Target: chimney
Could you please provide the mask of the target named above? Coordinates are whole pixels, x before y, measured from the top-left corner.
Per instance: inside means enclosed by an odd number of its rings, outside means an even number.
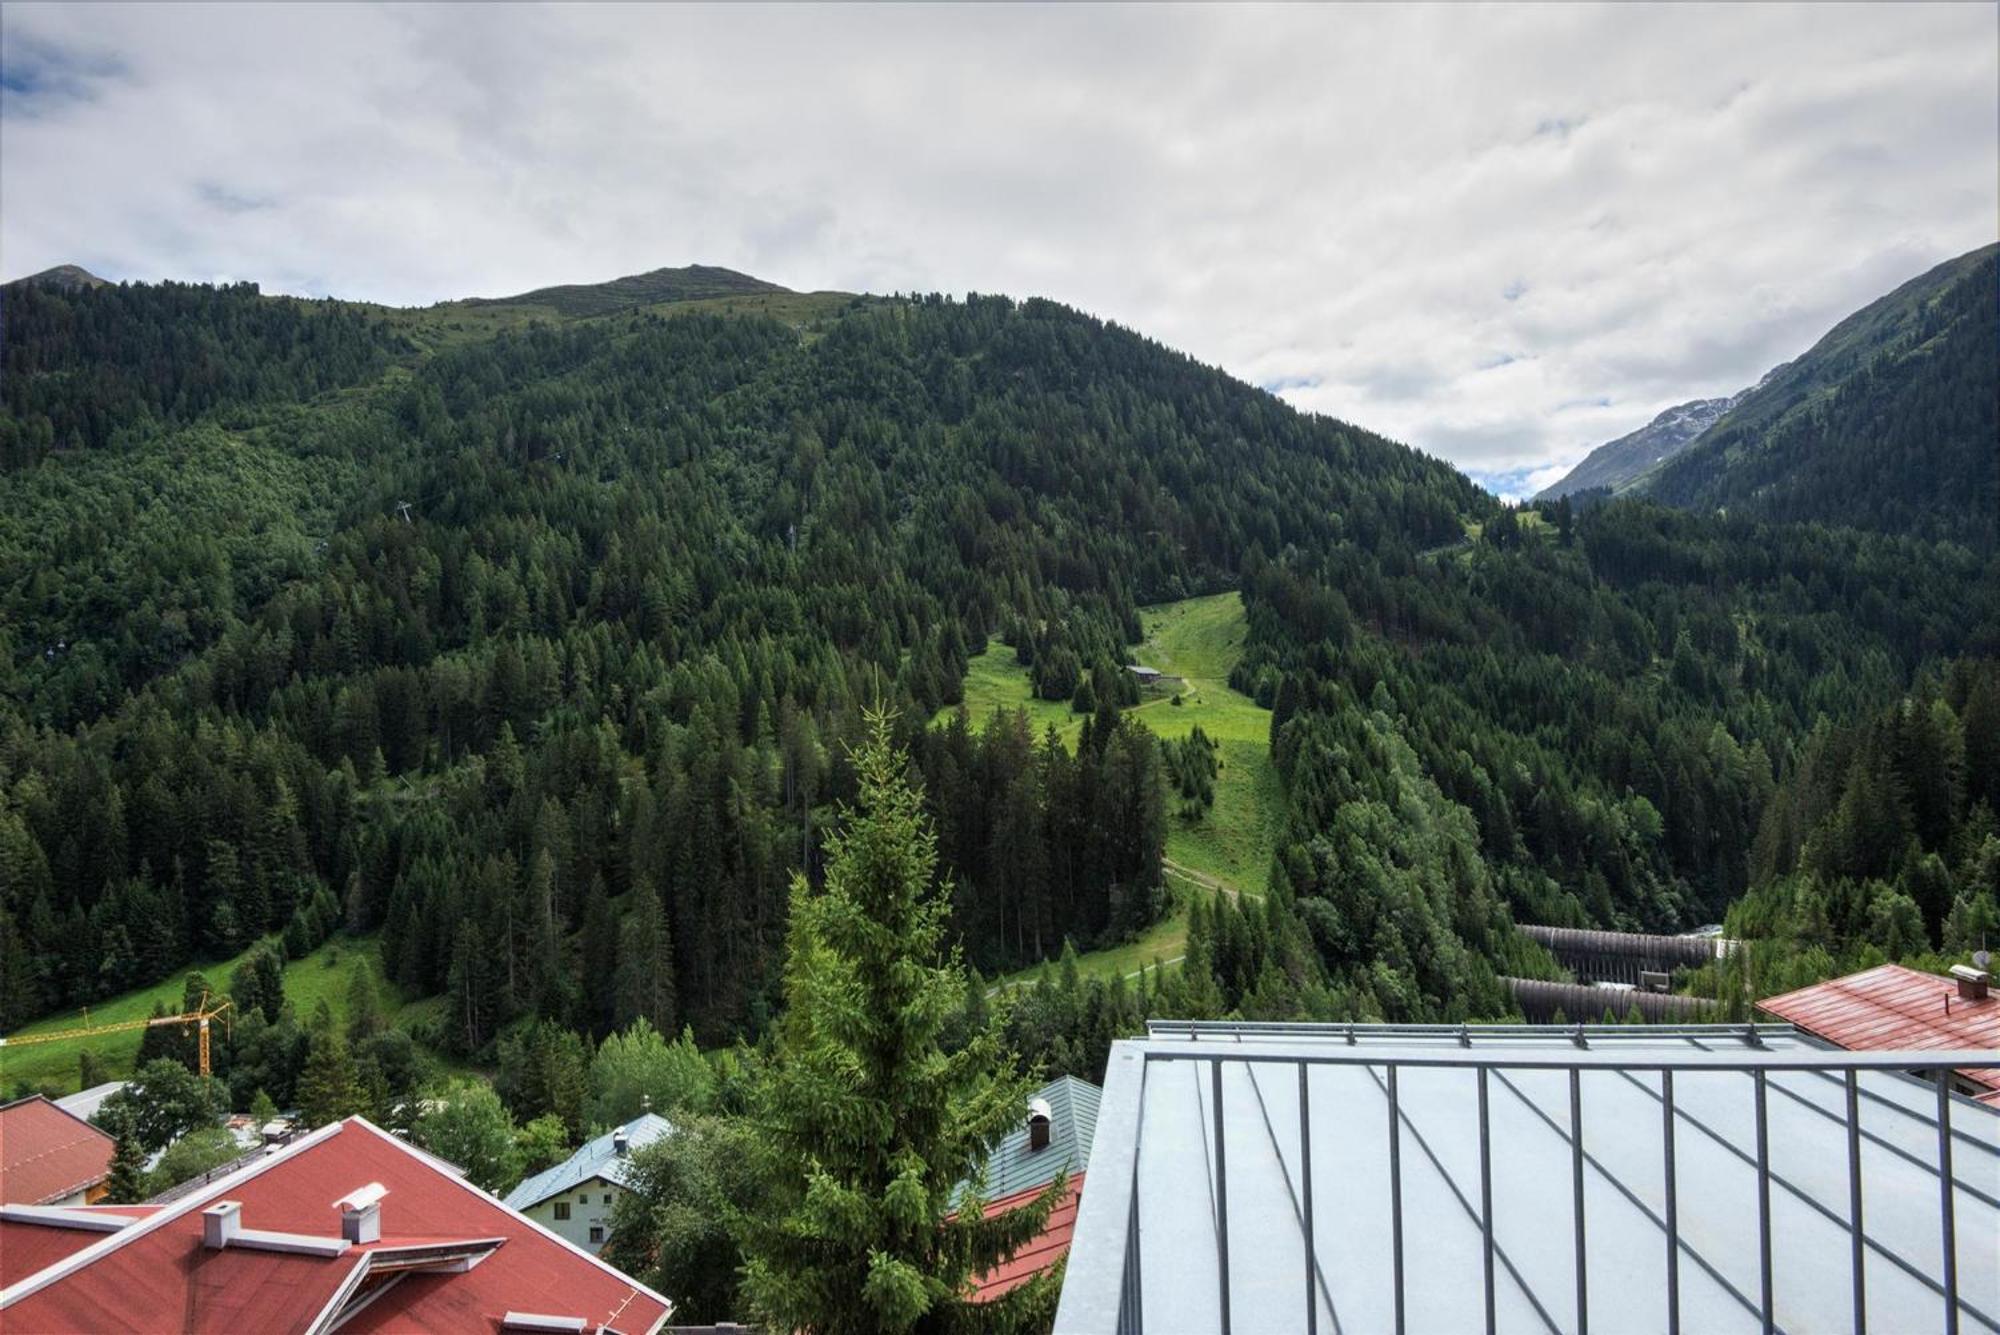
[[[221,1250],[239,1235],[241,1207],[239,1202],[223,1201],[202,1211],[204,1247],[213,1250]]]
[[[361,1244],[379,1242],[381,1238],[381,1202],[388,1192],[380,1183],[370,1183],[355,1190],[335,1203],[342,1212],[341,1236],[350,1243]]]
[[[1050,1106],[1045,1099],[1035,1098],[1029,1102],[1028,1130],[1029,1134],[1028,1145],[1030,1152],[1040,1152],[1050,1145],[1052,1114]]]
[[[342,1235],[346,1240],[358,1244],[379,1242],[381,1238],[381,1207],[379,1202],[372,1202],[368,1205],[344,1211],[342,1218]]]
[[[1954,965],[1949,972],[1957,983],[1958,999],[1972,1001],[1983,1000],[1988,997],[1990,975],[1986,970],[1965,965]]]
[[[629,1139],[625,1128],[621,1127],[613,1132],[613,1148],[616,1156],[622,1158],[627,1157],[629,1152]]]

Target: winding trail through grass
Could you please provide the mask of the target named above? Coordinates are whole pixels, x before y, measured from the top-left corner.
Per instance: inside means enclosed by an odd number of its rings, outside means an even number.
[[[1078,956],[1082,976],[1137,978],[1148,967],[1178,965],[1185,957],[1189,895],[1263,896],[1284,810],[1283,790],[1269,755],[1270,712],[1228,685],[1229,675],[1241,657],[1247,622],[1240,596],[1233,592],[1142,608],[1143,641],[1133,649],[1136,661],[1180,680],[1179,687],[1156,689],[1128,712],[1165,740],[1184,737],[1197,725],[1217,745],[1219,766],[1214,805],[1202,819],[1191,823],[1171,815],[1162,867],[1175,900],[1173,910],[1133,941]],[[1051,725],[1073,746],[1082,722],[1065,703],[1034,699],[1028,674],[1005,644],[995,641],[971,661],[965,685],[965,707],[976,726],[997,708],[1025,708],[1036,733]],[[996,980],[988,994],[1034,982],[1050,964],[1033,966]]]

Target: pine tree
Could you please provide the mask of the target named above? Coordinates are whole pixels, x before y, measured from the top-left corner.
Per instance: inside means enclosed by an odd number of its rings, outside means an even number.
[[[756,1212],[736,1218],[745,1258],[743,1291],[770,1327],[826,1335],[972,1326],[969,1284],[1039,1233],[1068,1182],[1060,1178],[1028,1205],[995,1217],[984,1216],[976,1200],[953,1202],[955,1184],[978,1174],[991,1147],[1018,1123],[1033,1087],[1001,1049],[1001,1026],[990,1022],[955,1053],[945,1054],[939,1040],[962,1006],[965,973],[957,953],[943,947],[949,897],[936,881],[936,841],[917,792],[903,779],[907,758],[892,746],[889,716],[874,710],[866,742],[854,759],[860,794],[842,832],[829,840],[825,886],[816,892],[801,875],[793,879],[785,988],[787,1003],[773,1060],[752,1101],[761,1188]],[[1043,1317],[1054,1286],[1045,1276],[977,1310],[981,1330],[1015,1329]]]
[[[298,1083],[297,1096],[305,1126],[315,1128],[340,1119],[361,1110],[364,1094],[359,1083],[354,1062],[345,1042],[322,1001],[321,1009],[315,1014],[307,1059]]]
[[[109,1204],[132,1204],[144,1200],[146,1174],[145,1153],[136,1136],[126,1133],[117,1136],[104,1203]]]
[[[230,992],[240,1014],[255,1009],[261,1010],[267,1022],[275,1023],[284,1006],[283,963],[278,951],[268,942],[260,942],[245,957],[230,978]]]
[[[620,1023],[644,1017],[661,1033],[672,1032],[676,994],[671,933],[659,891],[648,881],[635,886],[632,897],[636,901],[621,926],[617,962],[617,1000]]]
[[[367,961],[356,961],[351,972],[347,994],[347,1037],[350,1045],[358,1045],[385,1027],[372,972]]]

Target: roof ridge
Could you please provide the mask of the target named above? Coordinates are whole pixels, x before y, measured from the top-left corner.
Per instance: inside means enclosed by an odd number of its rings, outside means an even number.
[[[0,1113],[17,1107],[39,1103],[74,1122],[93,1135],[109,1140],[116,1140],[104,1130],[41,1093],[36,1093],[0,1105]]]

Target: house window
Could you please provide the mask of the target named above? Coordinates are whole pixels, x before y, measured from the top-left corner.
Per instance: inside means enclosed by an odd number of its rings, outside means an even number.
[[[559,1221],[567,1221],[570,1217],[570,1203],[566,1201],[556,1201],[554,1209],[554,1218]]]
[[[601,1244],[604,1240],[604,1227],[597,1225],[592,1225],[589,1229],[589,1242],[593,1244]]]
[[[602,1204],[609,1207],[612,1203],[612,1197],[611,1193],[607,1192],[602,1195]]]

